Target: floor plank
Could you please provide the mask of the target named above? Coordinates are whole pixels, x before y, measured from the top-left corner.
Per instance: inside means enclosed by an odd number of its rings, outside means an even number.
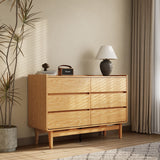
[[[119,148],[136,145],[147,143],[160,141],[160,135],[149,135],[133,133],[127,132],[129,133],[123,133],[123,138],[121,139],[120,140],[118,134],[107,134],[106,137],[105,137],[101,135],[97,136],[93,136],[89,138],[83,138],[82,136],[82,142],[79,142],[79,140],[66,140],[62,142],[55,142],[54,147],[54,149],[49,149],[49,148],[48,144],[39,145],[31,146],[27,146],[18,148],[16,152],[8,153],[1,153],[0,156],[0,160],[34,160],[32,159],[37,160],[37,159],[42,160],[50,160],[58,158],[67,157],[75,155],[77,155],[89,153],[112,149]]]

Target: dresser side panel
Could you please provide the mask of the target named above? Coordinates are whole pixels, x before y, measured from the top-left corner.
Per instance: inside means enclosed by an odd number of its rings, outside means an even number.
[[[47,126],[46,125],[47,118],[46,103],[47,105],[46,98],[46,75],[29,75],[28,78],[28,122],[29,126],[34,128],[42,130],[46,130]]]

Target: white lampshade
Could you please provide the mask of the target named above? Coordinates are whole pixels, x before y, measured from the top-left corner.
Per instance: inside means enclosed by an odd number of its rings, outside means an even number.
[[[110,60],[114,59],[117,59],[117,57],[112,47],[113,46],[108,45],[104,45],[106,46],[101,46],[96,57],[96,59],[112,59]]]

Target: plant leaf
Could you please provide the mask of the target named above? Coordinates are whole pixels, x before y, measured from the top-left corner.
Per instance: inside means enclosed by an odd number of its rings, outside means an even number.
[[[1,0],[0,3],[0,4],[6,1],[7,0]]]

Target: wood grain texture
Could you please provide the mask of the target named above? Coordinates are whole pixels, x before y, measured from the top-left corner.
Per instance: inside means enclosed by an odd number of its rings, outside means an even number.
[[[103,131],[115,130],[119,129],[119,125],[106,126],[106,125],[104,126],[92,127],[77,129],[72,129],[61,131],[57,131],[53,132],[53,137],[57,137],[61,136],[72,135],[78,134],[91,133]]]
[[[76,77],[68,78],[64,78],[66,77],[60,78],[51,78],[51,77],[47,79],[48,87],[48,93],[72,93],[89,92],[90,90],[90,78],[74,78]]]
[[[114,77],[110,76],[106,76],[102,78],[91,78],[91,92],[105,92],[120,91],[125,91],[127,90],[126,85],[126,76],[119,76],[121,77],[113,76]]]
[[[98,132],[106,130],[106,126],[103,126],[99,127],[88,128],[76,129],[72,129],[64,131],[58,131],[53,133],[53,136],[56,137],[68,135],[82,134],[87,133],[91,133]]]
[[[38,145],[39,141],[39,132],[36,128],[35,130],[35,144]]]
[[[103,131],[103,136],[106,136],[107,134],[107,132],[105,131]]]
[[[124,147],[128,147],[136,145],[151,143],[160,141],[160,136],[155,134],[150,135],[146,134],[140,134],[132,132],[125,132],[123,133],[124,137],[123,139],[119,139],[116,137],[118,137],[116,132],[112,133],[114,134],[108,133],[106,137],[99,136],[95,134],[96,135],[92,136],[86,135],[82,136],[82,142],[80,143],[79,144],[78,139],[74,138],[65,139],[61,138],[58,140],[56,140],[56,143],[53,150],[49,150],[47,144],[41,144],[35,147],[35,145],[24,146],[22,147],[18,147],[16,152],[8,153],[1,153],[0,155],[0,159],[3,160],[50,160],[63,158],[68,159],[64,157],[69,157],[77,155],[83,155],[88,153],[103,152],[107,150],[115,149]],[[150,158],[150,160],[153,160],[152,154]],[[140,159],[139,155],[137,155],[137,159]],[[109,159],[108,157],[105,159]],[[118,159],[119,157],[115,158]],[[91,159],[90,156],[89,159]],[[76,159],[79,160],[81,159]]]
[[[91,112],[91,124],[98,124],[117,123],[117,124],[121,122],[125,123],[127,121],[126,112],[127,109],[125,108],[118,108],[114,109],[109,109],[93,110]]]
[[[29,75],[28,78],[28,123],[30,127],[37,128],[37,129],[46,130],[47,114],[46,106],[47,102],[46,95],[47,94],[46,91],[47,90],[46,85],[46,76],[44,75]]]
[[[126,75],[126,87],[127,91],[126,102],[127,106],[126,115],[127,119],[126,124],[128,121],[128,75]]]
[[[101,108],[112,107],[127,106],[126,97],[127,97],[127,93],[107,93],[103,94],[97,93],[99,94],[91,94],[91,108]]]
[[[51,149],[53,149],[53,132],[51,130],[49,133],[48,131],[48,135],[49,147]]]
[[[118,126],[118,128],[115,126],[118,125],[119,127],[119,123],[115,124],[117,123],[112,123],[102,124],[98,123],[100,124],[92,124],[81,126],[77,127],[79,126],[70,127],[62,128],[54,128],[47,130],[50,131],[55,131],[53,132],[57,131],[61,131],[68,130],[76,129],[77,128],[78,129],[79,128],[83,129],[82,128],[98,127],[105,126],[109,127],[112,126],[111,130],[113,130],[113,127],[113,126],[116,127],[116,128],[114,128],[116,130],[120,129],[119,128]]]
[[[66,112],[52,113],[48,113],[48,129],[57,128],[62,128],[63,131],[63,128],[68,127],[75,126],[79,127],[85,125],[89,125],[90,123],[90,111],[69,111],[71,112]]]
[[[90,99],[88,98],[90,98],[88,94],[73,94],[69,95],[65,94],[67,95],[49,95],[48,98],[48,112],[53,111],[63,111],[70,110],[89,109],[90,107],[90,102],[89,104]]]
[[[59,76],[37,75],[30,75],[28,78],[28,100],[29,126],[38,129],[36,133],[36,140],[38,143],[38,138],[39,130],[44,130],[42,131],[48,132],[49,144],[50,148],[53,148],[53,137],[93,132],[104,131],[104,136],[107,130],[119,129],[119,137],[122,138],[122,127],[121,123],[126,123],[128,119],[128,77],[123,75],[124,76]]]
[[[119,127],[119,138],[122,139],[122,124],[120,124]]]

